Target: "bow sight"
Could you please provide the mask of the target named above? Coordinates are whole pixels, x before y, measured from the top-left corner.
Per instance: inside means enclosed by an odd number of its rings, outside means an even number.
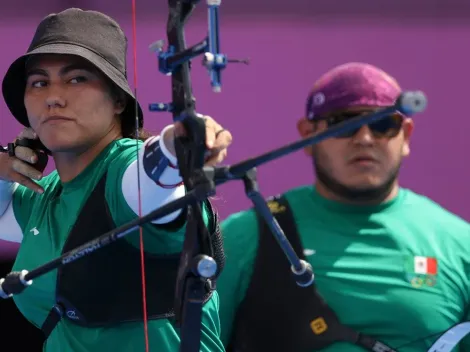
[[[179,8],[181,13],[179,21],[175,19],[175,13],[171,14],[168,23],[168,49],[164,52],[165,41],[162,39],[155,42],[149,46],[149,51],[157,53],[159,67],[159,71],[166,75],[172,75],[182,64],[190,62],[194,58],[198,56],[203,55],[202,65],[207,68],[210,78],[212,88],[214,92],[221,92],[221,71],[226,68],[228,63],[240,63],[249,64],[249,59],[228,59],[225,54],[220,53],[219,20],[219,8],[222,0],[207,0],[208,10],[208,33],[207,37],[198,43],[181,51],[176,51],[174,46],[171,42],[176,37],[180,45],[184,47],[184,35],[179,35],[183,30],[183,26],[199,0],[195,0],[179,1],[179,4],[175,6],[175,2],[170,0],[170,8],[177,9]],[[173,112],[173,107],[172,103],[150,103],[149,110],[155,112]]]

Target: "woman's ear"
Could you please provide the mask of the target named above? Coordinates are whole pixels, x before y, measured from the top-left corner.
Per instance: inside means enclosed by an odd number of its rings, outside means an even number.
[[[125,109],[127,105],[127,99],[126,95],[122,92],[120,92],[116,95],[115,104],[115,113],[118,115],[120,115]]]

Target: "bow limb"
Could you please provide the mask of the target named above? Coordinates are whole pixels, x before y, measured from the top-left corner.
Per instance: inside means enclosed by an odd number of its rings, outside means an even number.
[[[173,121],[183,124],[185,131],[185,135],[175,139],[175,146],[178,168],[186,190],[190,194],[194,191],[198,199],[190,203],[185,207],[186,215],[186,231],[176,284],[175,299],[175,317],[176,323],[181,329],[181,351],[199,351],[202,313],[202,307],[207,299],[207,289],[211,277],[216,273],[217,264],[211,256],[212,252],[209,231],[205,223],[203,213],[203,203],[209,195],[214,193],[213,189],[215,185],[209,181],[202,170],[204,164],[206,152],[206,139],[205,122],[195,111],[195,99],[193,95],[190,74],[190,59],[207,51],[218,47],[209,47],[207,38],[200,43],[187,49],[184,37],[184,26],[195,8],[197,1],[187,0],[168,0],[169,12],[167,24],[167,37],[169,49],[167,53],[159,53],[160,70],[166,73],[171,73],[172,93],[172,100],[167,111],[172,111]],[[140,233],[141,245],[144,315],[146,346],[148,346],[147,319],[146,321],[145,270],[143,262],[144,252],[141,229]],[[135,42],[135,0],[133,0],[133,10],[134,44]],[[205,264],[205,272],[201,274],[198,269]],[[136,130],[138,127],[138,115],[136,107]],[[136,72],[134,72],[134,80],[136,85]],[[220,78],[218,73],[213,81]],[[140,186],[139,188],[139,206],[140,204]],[[207,271],[207,265],[212,269]],[[134,59],[136,54],[134,45]],[[161,43],[158,50],[162,49]],[[143,218],[140,212],[139,218]]]
[[[171,78],[172,86],[172,113],[174,122],[180,122],[185,126],[186,136],[175,139],[175,148],[181,177],[188,192],[194,190],[197,185],[207,182],[202,171],[206,150],[205,141],[206,143],[205,122],[195,113],[195,99],[193,95],[190,73],[190,65],[187,54],[184,36],[184,27],[195,7],[195,1],[168,0],[169,14],[167,25],[167,38],[169,47],[176,55],[181,54],[186,59],[173,69]],[[187,207],[186,232],[176,284],[175,299],[175,317],[177,325],[181,328],[181,340],[180,351],[200,351],[200,337],[202,313],[202,308],[205,298],[207,280],[202,280],[195,267],[197,258],[202,254],[210,254],[209,248],[204,248],[210,235],[203,218],[202,202],[195,202]]]

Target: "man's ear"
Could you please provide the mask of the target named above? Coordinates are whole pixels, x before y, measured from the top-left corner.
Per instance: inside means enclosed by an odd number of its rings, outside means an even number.
[[[404,137],[404,141],[402,149],[402,156],[405,157],[409,156],[410,152],[410,142],[414,129],[414,121],[410,118],[406,118],[403,122],[402,128]]]
[[[297,123],[297,129],[301,138],[305,139],[313,135],[314,131],[314,124],[310,121],[304,117],[300,119],[299,119]],[[304,150],[306,154],[311,156],[313,152],[312,150],[312,146],[307,146]]]
[[[306,138],[312,135],[313,131],[313,124],[308,120],[304,117],[300,119],[299,119],[297,123],[297,128],[299,133],[302,138]]]

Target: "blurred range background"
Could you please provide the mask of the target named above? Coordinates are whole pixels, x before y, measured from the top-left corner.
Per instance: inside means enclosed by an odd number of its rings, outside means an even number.
[[[379,66],[397,78],[404,89],[420,89],[428,95],[429,103],[427,111],[416,117],[416,127],[411,146],[412,154],[404,163],[401,175],[401,184],[427,196],[464,218],[470,220],[468,176],[470,172],[467,156],[470,140],[467,135],[470,124],[467,108],[470,74],[470,51],[468,43],[470,36],[470,2],[463,0],[397,0],[393,1],[355,0],[244,0],[230,1],[224,0],[221,9],[221,50],[232,58],[250,58],[250,65],[232,64],[224,71],[222,93],[212,94],[207,73],[195,60],[192,77],[198,112],[213,116],[234,134],[234,140],[226,163],[234,163],[288,143],[297,139],[296,122],[303,114],[307,94],[313,83],[322,73],[336,65],[351,61],[363,61]],[[102,11],[115,18],[122,26],[129,38],[129,81],[133,83],[132,1],[90,0],[16,0],[2,3],[0,14],[0,71],[2,78],[12,60],[26,51],[38,23],[47,14],[72,7]],[[170,79],[159,72],[156,55],[148,50],[149,44],[166,36],[167,1],[137,0],[137,72],[138,98],[144,109],[152,102],[170,102]],[[301,151],[263,166],[258,169],[260,189],[265,196],[282,192],[290,188],[313,181],[311,164]],[[0,336],[4,341],[21,328],[23,338],[14,340],[18,350],[41,351],[41,333],[25,321],[11,301],[1,301],[0,306],[1,327]],[[220,187],[216,204],[222,217],[251,206],[243,191],[242,183],[233,182]],[[201,2],[187,26],[186,37],[188,44],[196,43],[206,35],[207,27],[205,2]],[[11,116],[2,99],[0,103],[0,144],[6,144],[18,134],[21,127]],[[0,277],[9,272],[17,246],[0,241]],[[156,133],[172,120],[170,114],[145,112],[145,126]],[[47,172],[55,167],[51,162]]]

